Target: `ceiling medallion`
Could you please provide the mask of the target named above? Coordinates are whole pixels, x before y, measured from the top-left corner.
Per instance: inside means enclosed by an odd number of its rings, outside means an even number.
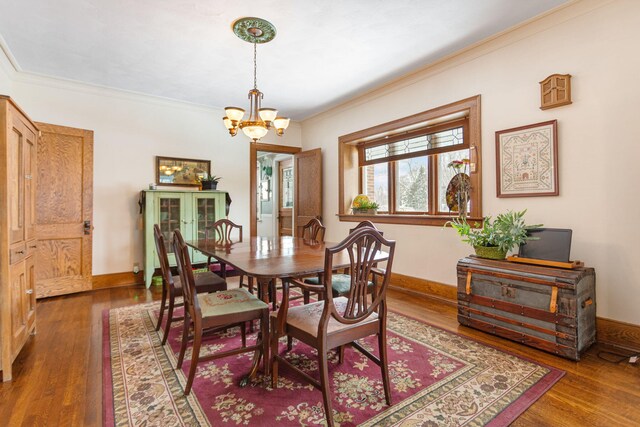
[[[272,23],[260,18],[248,17],[237,19],[233,24],[233,32],[241,39],[247,42],[260,44],[270,42],[276,35],[276,30]]]
[[[243,121],[245,110],[237,107],[225,107],[226,116],[222,119],[232,138],[237,134],[238,129],[242,129],[245,134],[254,142],[265,136],[271,127],[275,127],[277,136],[282,136],[289,124],[290,118],[277,116],[277,110],[272,108],[261,108],[261,101],[264,94],[257,89],[257,44],[272,41],[276,34],[276,29],[272,24],[265,20],[253,17],[244,17],[234,22],[232,27],[235,34],[241,39],[254,45],[254,87],[249,92],[248,97],[250,101],[250,110],[248,119]]]

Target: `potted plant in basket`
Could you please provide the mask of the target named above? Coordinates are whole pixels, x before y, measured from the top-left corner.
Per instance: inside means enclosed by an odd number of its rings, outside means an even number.
[[[205,173],[203,177],[201,178],[200,179],[202,190],[217,190],[217,186],[218,182],[223,178],[213,175],[209,175]]]
[[[541,227],[543,224],[531,225],[526,225],[524,221],[524,216],[526,210],[519,212],[515,212],[511,211],[497,215],[496,219],[492,221],[491,217],[485,217],[482,226],[477,223],[474,224],[475,228],[468,224],[465,218],[455,219],[446,223],[451,225],[463,239],[462,240],[473,246],[477,256],[484,258],[497,259],[504,259],[510,250],[529,240],[533,240],[538,239],[527,236],[527,230]]]
[[[354,215],[375,215],[379,206],[376,202],[371,201],[367,195],[361,194],[354,198],[351,209]]]

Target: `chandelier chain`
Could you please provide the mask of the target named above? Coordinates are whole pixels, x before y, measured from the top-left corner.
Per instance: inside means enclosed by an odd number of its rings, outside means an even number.
[[[254,89],[257,89],[257,45],[258,44],[254,43]]]

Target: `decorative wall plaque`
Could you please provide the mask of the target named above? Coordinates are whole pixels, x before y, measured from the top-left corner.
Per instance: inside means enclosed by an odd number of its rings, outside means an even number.
[[[541,104],[540,109],[544,110],[570,104],[572,103],[571,98],[571,86],[570,84],[571,74],[552,74],[544,80],[540,82],[541,96]]]

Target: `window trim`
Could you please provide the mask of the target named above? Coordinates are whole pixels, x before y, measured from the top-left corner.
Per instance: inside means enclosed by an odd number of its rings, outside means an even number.
[[[354,222],[368,219],[375,222],[386,223],[426,225],[443,225],[455,215],[402,213],[369,215],[354,215],[350,213],[350,205],[353,194],[361,189],[362,181],[360,170],[361,145],[382,144],[405,138],[410,134],[423,131],[428,128],[435,129],[443,125],[451,127],[451,123],[461,118],[460,114],[465,114],[468,118],[468,147],[460,145],[454,150],[448,147],[429,150],[429,154],[469,148],[471,167],[470,173],[472,189],[472,208],[467,219],[471,221],[482,221],[482,215],[480,102],[481,97],[478,95],[449,104],[342,136],[338,138],[339,163],[338,216],[340,221]],[[389,198],[391,204],[395,199],[395,189],[390,178]],[[458,114],[444,123],[441,119]],[[417,157],[412,154],[393,157]],[[400,159],[387,158],[384,163]],[[393,173],[393,166],[389,166],[389,173]],[[402,130],[409,127],[413,128],[409,131]]]

